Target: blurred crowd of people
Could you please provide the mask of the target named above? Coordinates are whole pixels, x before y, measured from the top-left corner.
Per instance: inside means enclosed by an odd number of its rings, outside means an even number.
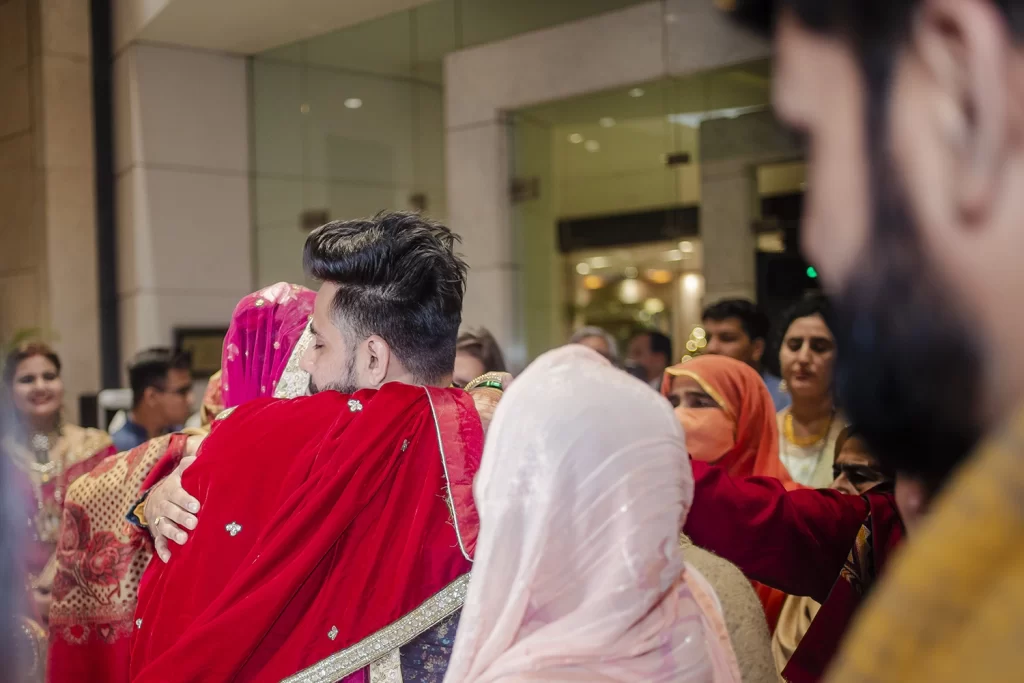
[[[1016,1],[746,0],[724,4],[739,17],[777,35],[776,109],[784,121],[812,138],[805,247],[824,275],[827,293],[800,298],[775,325],[751,300],[714,301],[703,311],[704,352],[678,363],[669,336],[650,328],[620,340],[599,327],[584,327],[513,377],[491,332],[462,324],[468,270],[451,229],[416,214],[384,211],[371,218],[328,222],[310,234],[300,257],[318,292],[282,281],[239,301],[224,340],[221,365],[197,406],[189,355],[169,349],[144,349],[127,366],[132,401],[105,431],[67,422],[61,359],[45,342],[20,343],[4,359],[0,528],[1,680],[126,682],[209,681],[585,681],[863,683],[1019,680],[1024,627],[1019,403],[1024,397],[1024,373],[1017,360],[1024,335],[1013,316],[1024,210],[1017,187],[1024,118],[1016,109],[1024,4]]]

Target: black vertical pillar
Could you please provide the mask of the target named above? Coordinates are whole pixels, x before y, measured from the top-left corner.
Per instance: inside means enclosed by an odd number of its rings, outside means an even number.
[[[107,389],[120,386],[121,355],[117,281],[117,260],[114,152],[113,89],[113,53],[111,0],[90,0],[95,158],[95,171],[100,340],[102,386]]]

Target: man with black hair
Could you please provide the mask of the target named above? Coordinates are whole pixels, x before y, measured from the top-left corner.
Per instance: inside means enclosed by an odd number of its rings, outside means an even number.
[[[150,348],[138,353],[128,365],[129,384],[132,390],[132,408],[123,426],[111,436],[118,452],[127,451],[151,439],[181,427],[192,413],[194,398],[190,355],[185,352],[176,352],[166,348]]]
[[[896,499],[902,509],[927,506],[941,487],[943,494],[872,598],[848,639],[829,680],[839,683],[982,681],[1016,681],[1024,667],[1024,553],[1024,468],[1020,468],[1024,439],[1024,327],[1013,311],[1024,288],[1024,228],[1024,0],[736,0],[730,4],[736,16],[775,33],[774,105],[783,122],[808,138],[810,152],[802,247],[837,303],[838,387],[841,405],[879,459],[897,471]]]
[[[768,316],[754,303],[745,299],[724,299],[705,308],[702,317],[707,343],[705,353],[716,355],[725,355],[748,364],[760,373],[772,397],[776,412],[790,405],[790,397],[782,388],[781,379],[766,370],[762,362],[768,347],[770,324]]]
[[[304,264],[309,275],[322,281],[310,324],[312,339],[299,364],[310,376],[311,396],[286,401],[257,398],[214,423],[194,462],[158,496],[151,495],[143,515],[166,515],[149,524],[180,545],[167,562],[152,562],[140,589],[131,659],[132,681],[241,680],[339,680],[362,670],[370,681],[380,676],[441,682],[450,652],[479,525],[472,499],[472,480],[482,454],[484,432],[472,397],[451,385],[468,266],[455,252],[459,238],[446,227],[413,214],[383,212],[370,219],[332,222],[317,229],[305,241]],[[500,380],[487,378],[491,391],[500,391]]]
[[[661,385],[666,368],[671,365],[672,353],[672,342],[668,336],[655,330],[641,330],[632,336],[627,347],[627,363],[642,369],[643,379],[654,389],[660,391]]]

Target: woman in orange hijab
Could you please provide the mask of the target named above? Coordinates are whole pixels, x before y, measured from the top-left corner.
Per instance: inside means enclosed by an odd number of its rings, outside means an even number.
[[[800,488],[792,480],[778,456],[779,447],[778,428],[772,398],[760,375],[753,368],[742,362],[722,355],[704,355],[667,369],[662,384],[662,394],[672,402],[676,415],[684,429],[686,446],[691,458],[719,466],[732,476],[768,476],[778,478],[787,489]],[[770,632],[774,632],[787,595],[757,582],[752,583],[764,609]]]
[[[667,369],[662,384],[662,393],[673,403],[677,417],[684,428],[687,448],[693,459],[717,465],[733,476],[770,476],[778,478],[789,488],[796,488],[778,456],[778,429],[772,398],[760,375],[745,363],[721,355],[705,355]]]

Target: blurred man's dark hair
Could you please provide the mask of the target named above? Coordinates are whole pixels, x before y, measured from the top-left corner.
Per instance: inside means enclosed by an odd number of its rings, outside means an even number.
[[[896,65],[911,45],[916,18],[925,0],[737,0],[730,14],[743,23],[767,34],[784,12],[803,30],[846,45],[863,77],[865,96],[863,123],[868,154],[866,175],[871,203],[869,240],[847,279],[835,293],[835,324],[829,324],[837,340],[837,395],[848,417],[859,426],[873,452],[892,468],[917,478],[938,490],[979,441],[985,425],[983,383],[988,374],[974,313],[960,304],[956,284],[937,266],[922,238],[921,213],[912,206],[905,173],[893,161],[892,101]],[[985,4],[1000,13],[1017,44],[1024,36],[1024,0],[988,0]]]
[[[640,337],[648,337],[650,341],[650,348],[652,353],[664,356],[666,364],[671,365],[672,359],[672,343],[670,337],[656,330],[644,329],[635,333],[632,337],[634,339]]]
[[[136,354],[128,365],[129,382],[133,395],[133,408],[138,407],[144,397],[145,390],[151,387],[161,391],[166,390],[168,372],[172,370],[190,370],[192,361],[190,352],[161,347],[153,347],[142,351]]]
[[[705,308],[702,315],[702,320],[724,321],[733,318],[738,319],[744,331],[752,342],[761,339],[767,341],[770,328],[770,321],[767,315],[752,301],[737,298],[721,300]]]

